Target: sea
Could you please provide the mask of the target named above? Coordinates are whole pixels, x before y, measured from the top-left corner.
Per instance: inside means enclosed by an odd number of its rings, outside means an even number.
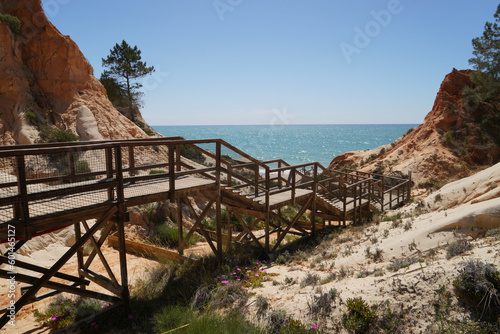
[[[167,137],[178,136],[191,140],[200,139],[222,139],[242,151],[257,159],[265,161],[277,159],[282,159],[292,165],[314,162],[318,162],[327,167],[333,158],[345,152],[352,151],[372,149],[391,143],[418,124],[379,124],[373,125],[359,124],[357,125],[225,125],[217,126],[213,125],[207,126],[152,126],[156,131]],[[227,154],[235,158],[239,158],[232,151],[223,149],[221,154]],[[214,149],[210,147],[203,147],[207,149]]]

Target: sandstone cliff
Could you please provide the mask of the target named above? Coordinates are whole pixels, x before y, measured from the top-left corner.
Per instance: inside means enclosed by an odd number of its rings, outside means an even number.
[[[27,144],[40,141],[40,127],[56,127],[62,130],[69,130],[78,135],[81,140],[91,140],[148,137],[143,131],[114,108],[108,99],[105,89],[93,75],[93,69],[75,43],[67,36],[62,35],[49,21],[43,11],[40,0],[1,0],[0,5],[0,14],[9,14],[18,18],[21,23],[20,33],[13,32],[7,23],[0,21],[0,145]]]
[[[445,77],[438,93],[433,107],[421,125],[411,130],[393,143],[370,151],[348,152],[336,157],[331,163],[330,168],[339,168],[343,166],[347,166],[368,171],[376,171],[386,173],[400,172],[406,174],[411,170],[414,183],[440,183],[468,176],[470,173],[492,165],[500,160],[500,152],[498,140],[495,136],[498,114],[495,103],[490,101],[477,101],[461,92],[464,87],[474,87],[471,78],[471,70],[454,70]]]

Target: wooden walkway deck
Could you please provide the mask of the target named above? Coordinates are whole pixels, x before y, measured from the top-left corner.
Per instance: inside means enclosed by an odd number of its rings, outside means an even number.
[[[17,260],[16,265],[33,271],[34,275],[16,275],[18,281],[31,284],[31,288],[15,302],[15,312],[31,302],[64,291],[83,296],[114,302],[116,306],[128,306],[128,290],[124,226],[128,218],[127,207],[168,200],[177,204],[177,225],[180,243],[177,254],[182,255],[191,237],[196,233],[202,234],[219,260],[224,247],[230,247],[233,242],[251,243],[268,253],[276,251],[288,233],[304,236],[315,234],[317,217],[330,220],[355,222],[375,211],[396,207],[409,199],[411,180],[350,171],[331,171],[315,162],[292,167],[282,160],[261,162],[220,139],[187,140],[177,137],[161,138],[75,143],[42,144],[0,148],[0,243],[9,242],[9,252],[0,256],[0,263],[9,263],[9,257],[33,237],[71,225],[75,226],[76,242],[49,270]],[[115,227],[120,259],[121,281],[116,279],[99,249]],[[209,167],[191,163],[180,155],[187,150],[192,150],[215,162]],[[79,270],[75,276],[63,274],[58,271],[75,253],[78,257]],[[183,208],[190,210],[195,223],[186,231],[182,219]],[[97,257],[105,266],[107,273],[95,273],[89,267]],[[204,225],[204,220],[210,212],[215,212],[216,231]],[[111,294],[97,293],[86,288],[91,281],[107,289]],[[297,211],[293,218],[282,216],[280,209],[293,204]],[[201,199],[205,206],[200,214],[192,208],[189,198]],[[238,221],[243,230],[234,236],[231,219]],[[89,243],[95,245],[90,255],[83,256],[83,246]],[[54,289],[52,293],[35,296],[41,287]],[[263,222],[264,234],[258,237],[254,229]],[[68,283],[61,284],[50,281],[54,277],[64,277]],[[9,318],[6,312],[0,319],[0,327],[4,326]],[[222,221],[222,206],[228,210],[227,221]],[[0,277],[9,278],[10,272],[0,268]],[[96,222],[91,228],[87,222],[94,218]],[[202,149],[199,145],[211,145],[212,149]],[[270,235],[277,233],[271,246]],[[243,216],[252,217],[250,224]]]

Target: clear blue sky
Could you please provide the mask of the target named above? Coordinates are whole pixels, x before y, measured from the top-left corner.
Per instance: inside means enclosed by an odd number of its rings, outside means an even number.
[[[126,41],[142,50],[143,60],[157,68],[156,73],[144,81],[145,105],[141,112],[150,125],[268,124],[339,124],[420,123],[431,109],[442,79],[454,68],[463,69],[469,68],[468,60],[472,55],[471,39],[481,35],[486,21],[492,21],[499,2],[490,0],[370,0],[160,0],[42,0],[47,16],[60,31],[75,41],[94,68],[94,76],[99,77],[103,70],[101,60],[117,42]]]

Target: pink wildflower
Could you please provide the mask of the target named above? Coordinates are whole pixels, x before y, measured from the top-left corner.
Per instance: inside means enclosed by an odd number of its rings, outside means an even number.
[[[222,284],[226,284],[229,282],[226,280],[221,281]]]

